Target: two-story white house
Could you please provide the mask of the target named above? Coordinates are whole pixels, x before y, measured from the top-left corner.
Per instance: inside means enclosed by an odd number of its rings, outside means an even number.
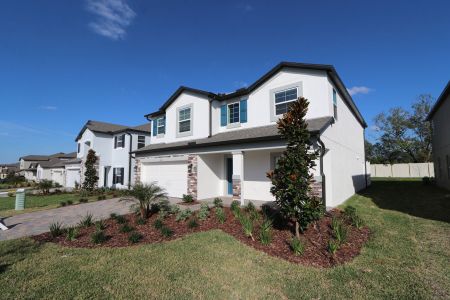
[[[217,197],[232,197],[244,203],[248,200],[274,201],[270,192],[271,182],[266,176],[266,172],[273,169],[279,156],[287,146],[278,133],[276,122],[288,109],[289,103],[302,96],[310,101],[307,120],[315,146],[322,153],[313,172],[315,180],[313,192],[324,198],[327,206],[336,206],[366,186],[366,170],[364,144],[364,129],[367,125],[333,66],[300,63],[282,62],[249,86],[228,94],[219,94],[181,86],[156,112],[145,115],[152,123],[151,144],[135,151],[136,159],[136,180],[146,183],[155,182],[165,188],[171,197],[180,197],[184,194],[190,194],[199,200]]]
[[[132,174],[135,164],[134,157],[131,152],[144,147],[150,143],[150,137],[151,127],[150,123],[137,126],[127,126],[89,120],[82,128],[76,139],[77,145],[77,158],[70,162],[66,163],[66,187],[75,187],[75,182],[82,183],[84,178],[85,164],[86,157],[90,149],[94,150],[98,158],[97,163],[97,167],[99,179],[98,184],[99,187],[127,188],[135,183]]]

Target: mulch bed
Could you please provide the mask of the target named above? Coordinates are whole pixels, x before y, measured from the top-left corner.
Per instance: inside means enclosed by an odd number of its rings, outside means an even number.
[[[201,202],[195,200],[191,202],[179,202],[176,204],[180,205],[189,206],[194,205],[201,204]]]
[[[234,217],[229,208],[224,208],[226,219],[225,224],[220,224],[215,215],[214,209],[212,209],[208,219],[204,221],[198,220],[198,227],[188,229],[188,221],[175,222],[175,215],[168,216],[164,221],[165,226],[173,230],[174,234],[170,237],[165,237],[153,225],[158,216],[157,214],[150,217],[144,225],[136,225],[137,216],[133,214],[125,215],[129,225],[135,227],[135,231],[143,235],[142,240],[135,244],[129,242],[128,237],[131,233],[122,233],[118,230],[123,226],[112,219],[105,220],[107,226],[104,232],[108,237],[107,241],[99,245],[91,243],[91,235],[95,230],[95,226],[80,229],[78,238],[74,241],[69,241],[63,236],[52,238],[49,232],[35,236],[34,239],[39,242],[51,242],[70,247],[88,248],[109,247],[124,247],[147,243],[158,243],[173,240],[195,232],[207,231],[213,229],[220,229],[246,244],[272,256],[281,258],[294,263],[319,267],[330,267],[350,261],[359,254],[362,247],[369,238],[370,232],[367,227],[358,229],[348,224],[347,240],[333,256],[327,250],[328,241],[332,238],[331,221],[333,215],[339,217],[341,211],[335,210],[329,212],[319,220],[311,224],[302,235],[301,239],[306,248],[302,256],[295,256],[290,248],[289,243],[293,236],[293,225],[289,224],[283,228],[274,226],[271,245],[263,246],[259,240],[259,221],[256,226],[253,234],[255,241],[245,236],[239,220]]]

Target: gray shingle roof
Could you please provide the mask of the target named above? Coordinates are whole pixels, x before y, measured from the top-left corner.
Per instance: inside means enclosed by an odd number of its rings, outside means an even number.
[[[281,138],[278,132],[277,125],[267,125],[269,126],[264,126],[245,129],[234,130],[220,133],[207,138],[171,143],[166,143],[152,144],[135,151],[135,153],[140,153],[160,151],[170,150],[180,148],[187,148],[205,146],[219,145],[225,143],[229,144],[232,143],[237,143],[258,141],[267,140],[276,140]],[[332,122],[333,118],[331,117],[321,117],[323,118],[318,118],[307,120],[308,126],[308,130],[312,133],[319,133]]]
[[[26,161],[45,161],[49,160],[49,156],[45,155],[27,155],[29,156],[24,156],[20,158]]]
[[[86,124],[85,124],[80,132],[77,136],[76,141],[81,138],[82,134],[86,129],[90,129],[91,131],[109,134],[114,134],[119,133],[125,131],[134,131],[147,133],[151,133],[151,124],[149,123],[144,124],[136,126],[128,126],[122,125],[103,122],[91,120],[88,120]]]

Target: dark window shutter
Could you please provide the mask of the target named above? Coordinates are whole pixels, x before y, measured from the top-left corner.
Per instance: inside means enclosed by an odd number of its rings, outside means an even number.
[[[245,99],[240,101],[240,122],[242,123],[246,123],[247,121],[247,99]]]
[[[122,137],[122,148],[125,148],[125,134],[123,134]]]
[[[227,124],[227,107],[226,105],[222,105],[221,108],[221,117],[220,122],[221,126],[226,126]]]
[[[115,136],[114,139],[114,148],[117,148],[117,136]]]
[[[124,168],[121,168],[121,183],[123,186],[124,182]]]
[[[116,168],[113,168],[113,184],[116,184]]]
[[[153,136],[156,136],[157,134],[157,119],[154,119],[152,120],[153,124]]]

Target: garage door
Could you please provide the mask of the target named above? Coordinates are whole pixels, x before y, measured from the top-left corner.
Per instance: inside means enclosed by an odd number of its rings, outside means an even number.
[[[169,196],[181,198],[183,194],[187,193],[187,161],[179,161],[175,162],[166,162],[148,163],[142,165],[141,176],[141,181],[144,183],[156,182],[157,184],[165,189]]]
[[[66,187],[69,187],[74,188],[75,186],[75,182],[81,183],[80,182],[80,170],[78,169],[66,169]]]
[[[61,170],[53,170],[52,173],[52,178],[53,182],[57,183],[61,185],[65,184],[64,183],[63,176],[63,171]]]

